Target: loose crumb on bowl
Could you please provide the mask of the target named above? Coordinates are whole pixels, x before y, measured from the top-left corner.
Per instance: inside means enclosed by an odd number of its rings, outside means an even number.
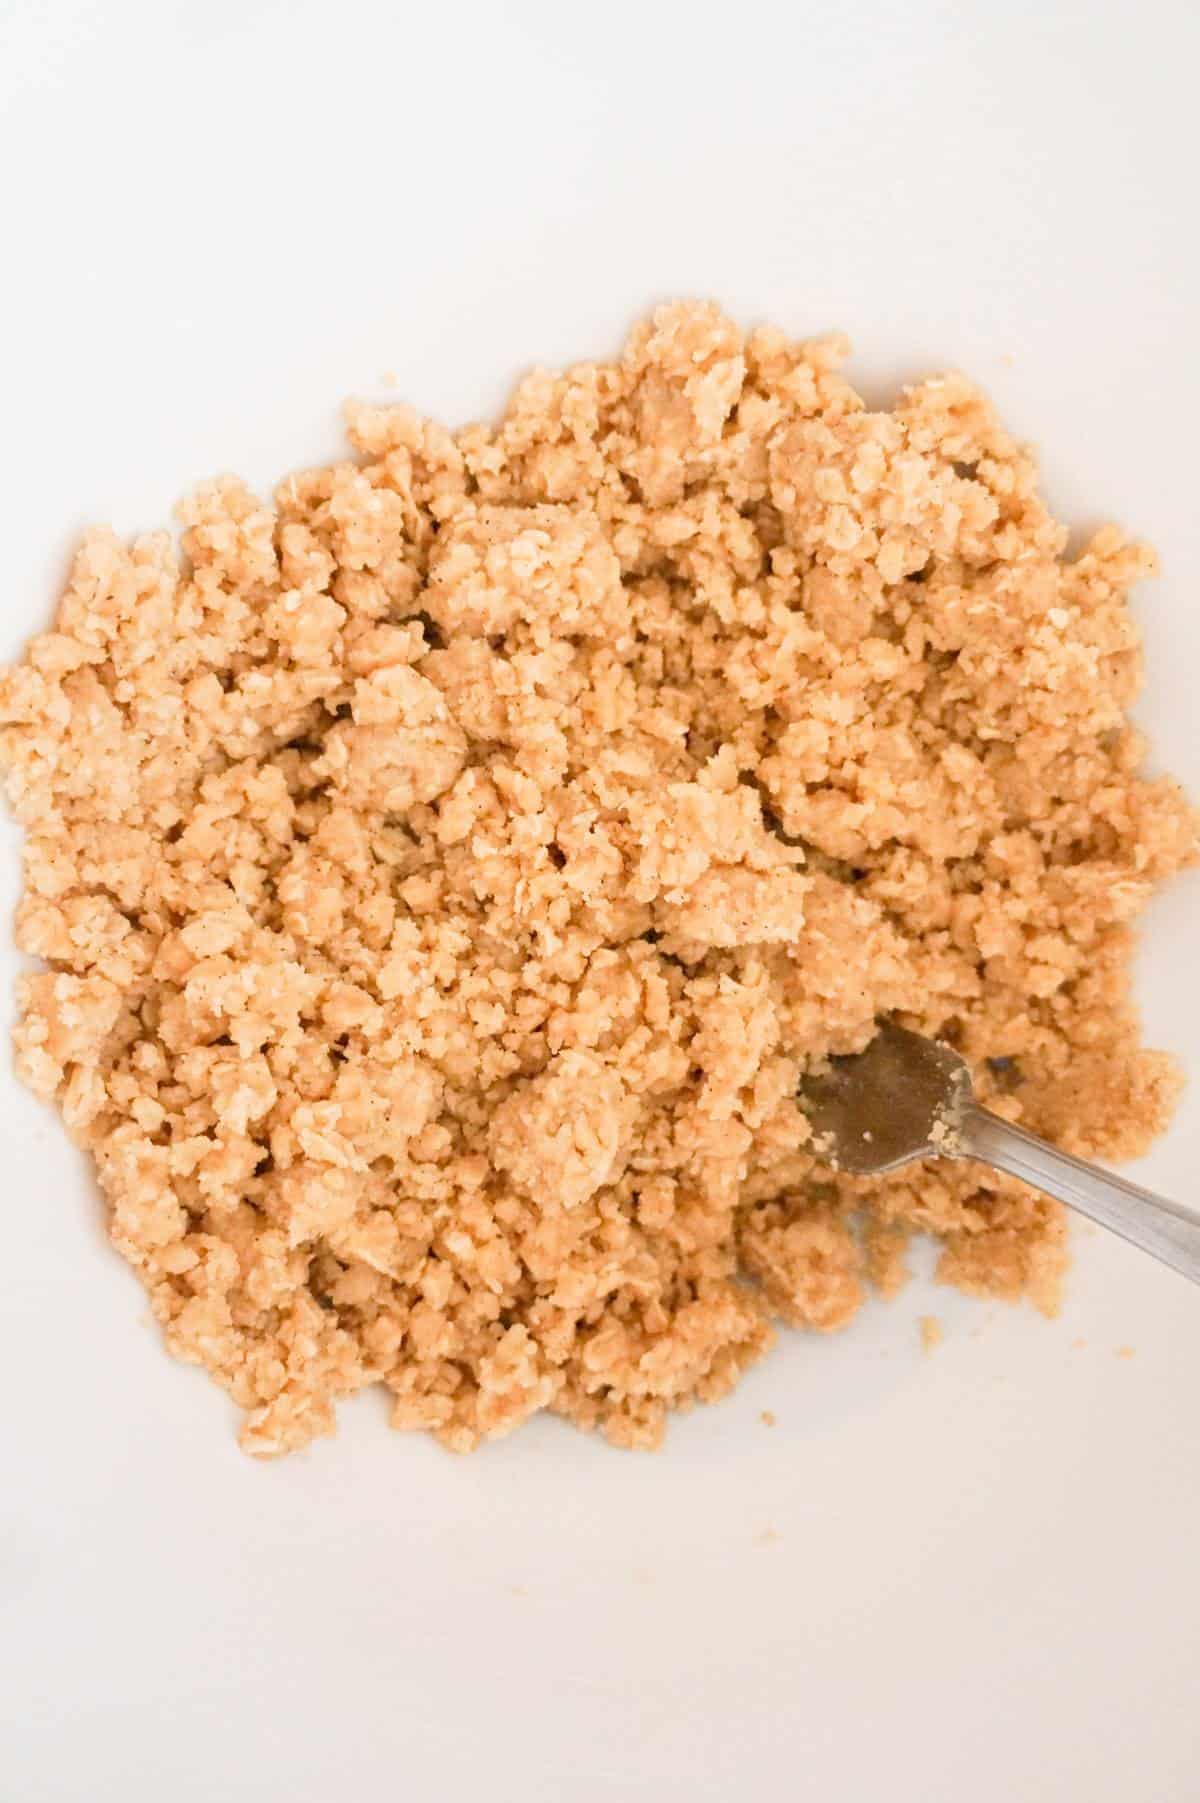
[[[881,1016],[951,1039],[972,1064],[982,1098],[1076,1152],[1136,1155],[1166,1123],[1179,1081],[1170,1058],[1141,1048],[1129,993],[1131,925],[1156,886],[1195,854],[1196,821],[1172,782],[1142,776],[1142,741],[1127,719],[1140,665],[1127,591],[1154,567],[1149,550],[1105,526],[1076,558],[1038,494],[1034,462],[963,376],[939,376],[870,411],[840,373],[845,342],[739,329],[711,305],[674,304],[638,327],[618,361],[529,375],[499,423],[453,433],[403,407],[350,406],[351,457],[286,479],[268,504],[230,477],[203,485],[182,506],[183,539],[87,534],[55,621],[0,678],[0,757],[26,846],[18,944],[40,964],[22,983],[17,1067],[93,1157],[114,1244],[139,1273],[173,1352],[210,1370],[245,1412],[244,1447],[277,1455],[333,1429],[336,1401],[371,1383],[390,1391],[393,1422],[466,1450],[548,1408],[627,1447],[657,1445],[670,1410],[723,1396],[771,1342],[774,1321],[828,1333],[852,1320],[870,1286],[894,1292],[912,1233],[940,1241],[940,1275],[968,1292],[1055,1307],[1065,1261],[1064,1217],[1055,1203],[968,1163],[922,1165],[867,1181],[819,1168],[795,1089],[826,1055],[861,1050]]]
[[[932,1315],[925,1315],[919,1318],[918,1327],[923,1350],[927,1353],[934,1351],[942,1342],[944,1337],[944,1327],[939,1317]]]

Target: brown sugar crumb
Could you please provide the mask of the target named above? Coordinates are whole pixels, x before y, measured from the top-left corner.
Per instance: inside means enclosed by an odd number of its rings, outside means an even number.
[[[839,373],[844,344],[740,330],[710,305],[670,305],[636,330],[618,362],[529,376],[498,425],[453,433],[402,408],[351,407],[352,459],[287,478],[269,504],[222,478],[185,502],[182,539],[85,537],[52,629],[0,678],[0,752],[26,848],[18,942],[41,966],[22,983],[18,1070],[93,1155],[114,1244],[139,1273],[172,1350],[212,1372],[244,1410],[247,1450],[279,1454],[333,1428],[336,1401],[370,1383],[391,1391],[394,1421],[464,1450],[548,1408],[627,1447],[657,1444],[670,1409],[723,1396],[772,1340],[772,1320],[829,1332],[852,1320],[869,1287],[898,1288],[909,1235],[937,1237],[943,1277],[972,1292],[1055,1305],[1066,1255],[1062,1211],[1017,1183],[944,1162],[863,1181],[818,1166],[795,1087],[814,1060],[863,1048],[883,1015],[956,1041],[985,1097],[1072,1150],[1114,1158],[1138,1153],[1167,1120],[1179,1079],[1169,1058],[1141,1048],[1129,997],[1130,926],[1156,886],[1195,853],[1196,823],[1173,785],[1141,776],[1142,743],[1127,719],[1140,659],[1126,594],[1154,560],[1110,526],[1076,558],[1037,493],[1034,463],[963,377],[930,379],[872,412]]]
[[[769,1410],[762,1410],[759,1418],[766,1427],[774,1427],[777,1422],[777,1418],[773,1412]]]
[[[919,1318],[918,1324],[920,1337],[923,1350],[928,1353],[933,1351],[942,1343],[944,1336],[943,1324],[937,1316],[925,1315]]]

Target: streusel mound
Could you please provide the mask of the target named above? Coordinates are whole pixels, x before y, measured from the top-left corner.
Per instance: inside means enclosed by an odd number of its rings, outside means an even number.
[[[18,941],[43,967],[23,981],[18,1068],[93,1155],[115,1245],[141,1275],[173,1351],[210,1369],[246,1412],[245,1447],[278,1454],[332,1428],[336,1400],[374,1382],[391,1392],[393,1421],[465,1450],[547,1407],[624,1445],[655,1445],[670,1408],[722,1396],[772,1339],[772,1320],[829,1331],[902,1279],[905,1239],[916,1229],[942,1241],[941,1275],[968,1290],[1054,1306],[1065,1259],[1057,1206],[975,1166],[938,1163],[867,1183],[830,1174],[812,1159],[796,1079],[814,1059],[862,1047],[885,1015],[954,1041],[992,1105],[1073,1149],[1115,1159],[1138,1152],[1166,1121],[1178,1079],[1166,1056],[1141,1049],[1129,999],[1130,925],[1154,887],[1194,854],[1196,823],[1173,785],[1139,775],[1142,747],[1125,714],[1138,682],[1138,639],[1125,600],[1151,553],[1107,527],[1076,558],[1036,492],[1034,463],[963,378],[931,379],[871,412],[838,372],[845,345],[739,330],[711,306],[668,305],[635,331],[620,361],[528,377],[499,425],[453,433],[404,409],[349,408],[354,459],[287,479],[268,507],[230,478],[201,487],[182,508],[183,538],[86,536],[55,623],[0,680],[0,748],[27,849]]]

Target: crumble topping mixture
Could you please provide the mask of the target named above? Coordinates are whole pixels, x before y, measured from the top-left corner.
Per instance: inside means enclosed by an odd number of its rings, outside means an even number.
[[[287,479],[268,506],[231,478],[203,486],[184,504],[181,555],[168,534],[84,539],[54,627],[0,678],[0,757],[26,838],[19,944],[44,966],[23,980],[18,1068],[93,1156],[116,1247],[140,1274],[174,1353],[209,1368],[244,1410],[247,1450],[279,1454],[331,1429],[337,1399],[374,1382],[390,1391],[394,1421],[464,1450],[547,1407],[626,1446],[656,1445],[670,1408],[721,1396],[772,1340],[772,1319],[825,1332],[848,1322],[870,1288],[895,1290],[913,1231],[938,1236],[942,1277],[970,1291],[1056,1304],[1065,1231],[1058,1206],[972,1164],[933,1163],[867,1182],[821,1168],[794,1091],[811,1062],[864,1046],[883,1015],[951,1040],[970,1059],[984,1101],[1074,1150],[1114,1159],[1138,1153],[1167,1120],[1178,1077],[1168,1057],[1141,1049],[1129,999],[1130,925],[1154,888],[1195,853],[1196,822],[1171,782],[1146,780],[1127,710],[1138,681],[1138,639],[1125,599],[1152,555],[1109,526],[1076,558],[1037,494],[1034,463],[962,377],[926,381],[874,413],[838,373],[846,345],[739,330],[710,305],[663,306],[614,362],[528,377],[499,425],[451,432],[404,409],[349,408],[355,459]]]

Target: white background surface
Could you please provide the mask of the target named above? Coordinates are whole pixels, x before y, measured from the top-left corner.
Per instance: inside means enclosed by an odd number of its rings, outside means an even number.
[[[618,1454],[547,1421],[465,1462],[388,1431],[376,1397],[347,1409],[338,1439],[272,1468],[237,1453],[232,1412],[216,1389],[160,1352],[136,1282],[105,1245],[92,1188],[54,1121],[2,1074],[0,1801],[11,1803],[332,1803],[336,1799],[829,1799],[844,1803],[1184,1803],[1198,1796],[1200,1293],[1121,1245],[1086,1233],[1061,1322],[914,1289],[834,1341],[792,1338],[723,1406],[678,1422],[657,1461]],[[608,352],[652,299],[697,292],[800,333],[845,326],[869,394],[883,398],[897,378],[957,363],[989,384],[1011,424],[1041,444],[1050,498],[1080,525],[1114,514],[1160,545],[1165,577],[1143,591],[1156,755],[1200,791],[1197,460],[1196,10],[1187,3],[728,5],[386,5],[347,0],[4,1],[0,13],[4,388],[1,657],[46,623],[71,536],[88,519],[152,527],[192,479],[231,467],[262,483],[338,449],[338,402],[395,372],[402,396],[455,422],[494,408],[524,366]],[[1200,1069],[1195,878],[1156,907],[1142,974],[1149,1033]],[[1145,1178],[1193,1200],[1200,1141],[1200,1082]],[[16,903],[16,833],[0,841],[0,912]],[[935,1356],[919,1352],[915,1319],[933,1307],[948,1330]],[[14,958],[3,951],[0,990],[9,1013]]]

